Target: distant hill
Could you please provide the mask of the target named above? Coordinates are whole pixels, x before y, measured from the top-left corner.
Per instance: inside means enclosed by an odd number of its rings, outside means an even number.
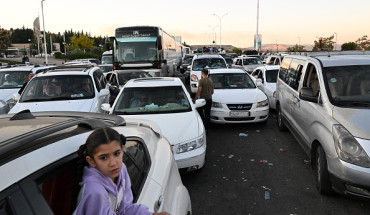
[[[222,45],[223,48],[228,51],[232,51],[234,48],[238,48],[244,51],[245,50],[252,50],[255,48],[253,47],[248,47],[244,48],[236,47],[232,45]],[[276,44],[265,44],[261,46],[263,51],[269,50],[275,52],[277,49]],[[296,45],[288,44],[278,44],[278,51],[286,51],[288,47],[292,47]],[[190,46],[191,50],[192,50],[206,46],[207,47],[209,47],[209,45],[192,45]],[[311,51],[314,45],[302,44],[307,51]],[[216,46],[214,47],[218,47],[220,46]]]

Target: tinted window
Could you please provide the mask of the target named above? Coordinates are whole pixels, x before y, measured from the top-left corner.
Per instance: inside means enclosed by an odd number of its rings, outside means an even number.
[[[214,69],[227,68],[224,58],[203,58],[199,59],[195,59],[193,62],[193,70],[196,71],[200,71],[204,68],[207,67],[210,69]]]
[[[0,89],[13,88],[19,88],[23,86],[23,84],[27,82],[30,71],[7,71],[9,72],[4,71],[0,71]]]
[[[127,168],[128,172],[130,176],[132,186],[132,190],[134,197],[134,201],[138,200],[138,195],[141,191],[144,184],[151,165],[150,158],[145,145],[142,141],[136,140],[131,140],[128,138],[125,145],[125,150],[123,158],[123,162],[124,162]]]
[[[292,58],[285,58],[282,63],[279,70],[279,77],[282,81],[286,82],[287,80],[287,76],[290,64],[292,60]]]
[[[266,82],[271,83],[276,83],[279,70],[266,70]]]
[[[248,59],[243,59],[243,64],[246,65],[255,65],[262,64],[262,63],[259,59],[255,58],[246,58]]]
[[[125,83],[131,79],[142,78],[152,77],[151,75],[146,72],[132,72],[128,73],[118,73],[118,77],[119,83],[120,85],[124,85]]]
[[[302,70],[304,62],[303,60],[293,59],[290,65],[287,78],[286,83],[294,89],[297,90],[299,85],[299,81],[302,73]]]

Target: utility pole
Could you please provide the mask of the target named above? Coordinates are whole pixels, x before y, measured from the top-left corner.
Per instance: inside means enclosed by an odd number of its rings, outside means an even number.
[[[41,0],[42,13],[43,21],[43,25],[44,33],[43,31],[44,36],[44,40],[45,54],[45,63],[48,64],[47,51],[46,37],[45,26],[44,16],[43,7],[43,1],[45,0]]]

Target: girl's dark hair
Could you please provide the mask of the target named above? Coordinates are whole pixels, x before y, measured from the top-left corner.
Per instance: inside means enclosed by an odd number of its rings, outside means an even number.
[[[119,141],[121,148],[124,143],[126,138],[122,135],[121,135],[115,130],[109,127],[102,127],[104,128],[99,128],[95,130],[91,133],[87,139],[85,144],[81,145],[78,151],[79,156],[85,159],[86,156],[90,156],[92,159],[94,155],[97,148],[102,144],[107,144],[113,141]]]

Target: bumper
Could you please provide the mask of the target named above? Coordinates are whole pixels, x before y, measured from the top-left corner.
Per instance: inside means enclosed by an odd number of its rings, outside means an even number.
[[[177,165],[179,169],[187,168],[192,169],[199,169],[203,167],[205,162],[206,148],[206,144],[203,144],[201,147],[191,151],[183,153],[178,154],[174,154],[174,157],[176,161]]]
[[[332,183],[333,189],[337,192],[343,195],[353,196],[370,199],[370,168],[365,168],[354,165],[343,161],[337,158],[336,159],[332,159],[328,160],[328,165],[330,174],[330,178]]]
[[[213,108],[211,110],[211,122],[216,123],[224,124],[229,123],[251,123],[262,122],[267,120],[269,115],[269,107],[265,107],[267,108],[262,108],[258,110],[250,110],[249,112],[249,116],[241,117],[231,117],[230,114],[231,110],[225,110]]]
[[[272,97],[268,97],[269,105],[270,108],[272,109],[276,109],[276,101],[275,97],[271,96]]]

